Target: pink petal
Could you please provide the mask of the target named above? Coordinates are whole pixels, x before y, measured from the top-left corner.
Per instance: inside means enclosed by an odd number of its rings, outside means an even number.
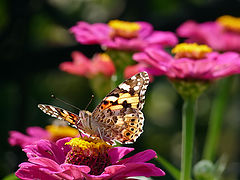
[[[113,147],[115,148],[111,148],[108,152],[108,154],[111,160],[111,164],[114,164],[118,162],[116,161],[118,161],[122,158],[127,154],[134,150],[134,148],[120,147]]]
[[[26,129],[26,133],[31,136],[34,137],[38,137],[42,138],[45,137],[49,137],[49,132],[44,129],[40,127],[36,127],[38,126],[34,127],[29,127]]]
[[[27,145],[31,144],[40,139],[38,138],[34,138],[23,134],[17,131],[10,131],[9,134],[10,135],[8,139],[9,144],[13,146],[19,145],[20,146],[23,148]]]
[[[17,177],[23,180],[28,180],[39,179],[44,180],[46,179],[51,180],[55,180],[59,179],[55,177],[39,170],[39,166],[31,163],[23,163],[18,166],[20,167],[15,174]]]
[[[141,21],[139,21],[135,23],[138,23],[141,27],[141,28],[139,32],[139,37],[143,39],[144,38],[149,36],[153,31],[153,27],[150,23]]]
[[[178,40],[174,33],[167,31],[154,31],[150,36],[146,38],[146,40],[150,45],[159,44],[162,46],[173,46],[177,44],[178,42]]]
[[[145,162],[157,157],[156,154],[156,152],[154,150],[150,149],[143,151],[136,154],[128,158],[122,160],[117,163],[119,164],[123,164],[135,162]]]
[[[62,164],[61,167],[63,170],[62,172],[56,173],[58,176],[62,176],[63,177],[64,175],[68,175],[69,176],[73,178],[71,179],[82,179],[86,176],[84,175],[87,174],[90,172],[90,168],[87,166],[80,165],[66,164]]]
[[[26,152],[26,153],[29,158],[38,156],[39,157],[45,157],[53,160],[60,164],[62,164],[65,160],[65,156],[63,152],[56,144],[51,142],[47,140],[39,140],[36,145],[29,145],[24,148],[23,151]]]
[[[116,165],[110,166],[106,168],[104,173],[112,175],[108,178],[110,178],[114,180],[120,179],[124,179],[125,177],[140,176],[150,177],[151,176],[164,176],[165,174],[161,169],[156,167],[154,164],[148,163],[127,163],[129,164],[121,165]]]
[[[69,145],[65,145],[65,143],[70,141],[72,138],[68,137],[60,139],[56,142],[56,144],[63,152],[66,157],[67,153],[71,150],[71,148]]]
[[[39,167],[44,167],[52,171],[60,171],[61,169],[59,165],[60,164],[58,164],[54,161],[50,159],[42,157],[37,157],[33,158],[29,158],[28,161],[32,163],[41,166]]]

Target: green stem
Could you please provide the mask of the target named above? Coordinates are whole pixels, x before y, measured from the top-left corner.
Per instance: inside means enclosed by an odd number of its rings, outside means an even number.
[[[129,65],[132,65],[136,62],[132,60],[132,58],[133,52],[125,51],[116,50],[108,49],[106,52],[111,58],[113,61],[116,69],[116,73],[114,77],[113,75],[112,81],[116,84],[114,85],[117,86],[124,81],[124,72],[125,68]]]
[[[192,159],[193,155],[194,136],[195,128],[195,122],[196,116],[195,118],[196,104],[196,98],[185,98],[184,101],[182,119],[182,150],[181,171],[180,180],[190,180],[191,178]]]
[[[219,86],[218,91],[213,103],[209,124],[206,140],[203,152],[203,159],[211,160],[212,161],[215,159],[216,151],[219,140],[223,119],[227,103],[228,97],[229,99],[231,84],[233,83],[234,77],[232,76],[221,80],[220,85],[219,83],[220,87]]]
[[[173,178],[174,176],[174,179],[179,180],[180,176],[180,170],[175,167],[169,162],[158,154],[156,159],[160,164],[161,162],[161,164],[169,173],[170,174],[171,174]]]

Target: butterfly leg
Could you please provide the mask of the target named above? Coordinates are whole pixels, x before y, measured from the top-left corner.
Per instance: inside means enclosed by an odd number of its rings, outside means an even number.
[[[79,130],[78,129],[80,137],[83,138],[82,132]]]
[[[99,135],[102,140],[103,140],[103,137],[102,137],[100,129],[98,128]]]

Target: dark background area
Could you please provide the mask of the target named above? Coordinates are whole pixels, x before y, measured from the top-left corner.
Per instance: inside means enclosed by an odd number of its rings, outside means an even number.
[[[87,79],[62,72],[58,67],[61,62],[71,61],[71,52],[77,49],[90,58],[94,53],[102,51],[98,45],[79,45],[67,30],[81,20],[91,22],[107,22],[112,19],[118,19],[130,21],[147,21],[153,24],[155,30],[166,30],[175,32],[176,28],[185,21],[191,19],[201,22],[214,20],[221,15],[227,14],[240,17],[240,0],[170,0],[166,1],[160,0],[113,0],[0,0],[0,60],[1,64],[0,77],[0,118],[1,122],[0,129],[0,178],[15,171],[18,164],[27,159],[19,147],[11,147],[7,141],[9,130],[17,130],[23,133],[28,126],[39,126],[43,127],[49,124],[48,117],[37,108],[38,103],[54,104],[63,107],[67,107],[50,98],[51,93],[81,108],[85,107],[93,93]],[[180,162],[181,122],[181,111],[182,101],[175,91],[164,77],[158,77],[150,86],[146,96],[147,101],[144,109],[145,117],[145,131],[133,146],[137,151],[152,148],[179,168]],[[231,161],[225,173],[227,179],[237,179],[240,167],[239,160],[240,153],[239,142],[240,123],[239,114],[240,103],[239,98],[239,78],[237,78],[231,92],[232,94],[224,119],[224,126],[218,154],[226,153]],[[216,85],[213,85],[200,99],[198,105],[199,111],[197,121],[195,159],[196,163],[201,157],[201,153],[207,127],[212,100],[215,94]],[[170,175],[158,179],[172,179]],[[92,104],[89,109],[93,109],[95,104]]]

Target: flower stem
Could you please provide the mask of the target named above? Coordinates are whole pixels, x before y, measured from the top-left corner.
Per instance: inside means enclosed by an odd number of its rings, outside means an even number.
[[[181,171],[180,180],[190,180],[191,178],[192,159],[193,155],[194,136],[195,128],[195,122],[196,100],[198,99],[189,97],[184,99],[183,111],[182,118],[182,152]]]
[[[224,115],[227,103],[229,96],[230,89],[234,79],[234,76],[232,76],[221,80],[219,89],[216,97],[214,100],[210,117],[209,126],[208,130],[205,144],[203,152],[203,159],[211,160],[212,162],[215,158],[215,155],[218,143]]]

